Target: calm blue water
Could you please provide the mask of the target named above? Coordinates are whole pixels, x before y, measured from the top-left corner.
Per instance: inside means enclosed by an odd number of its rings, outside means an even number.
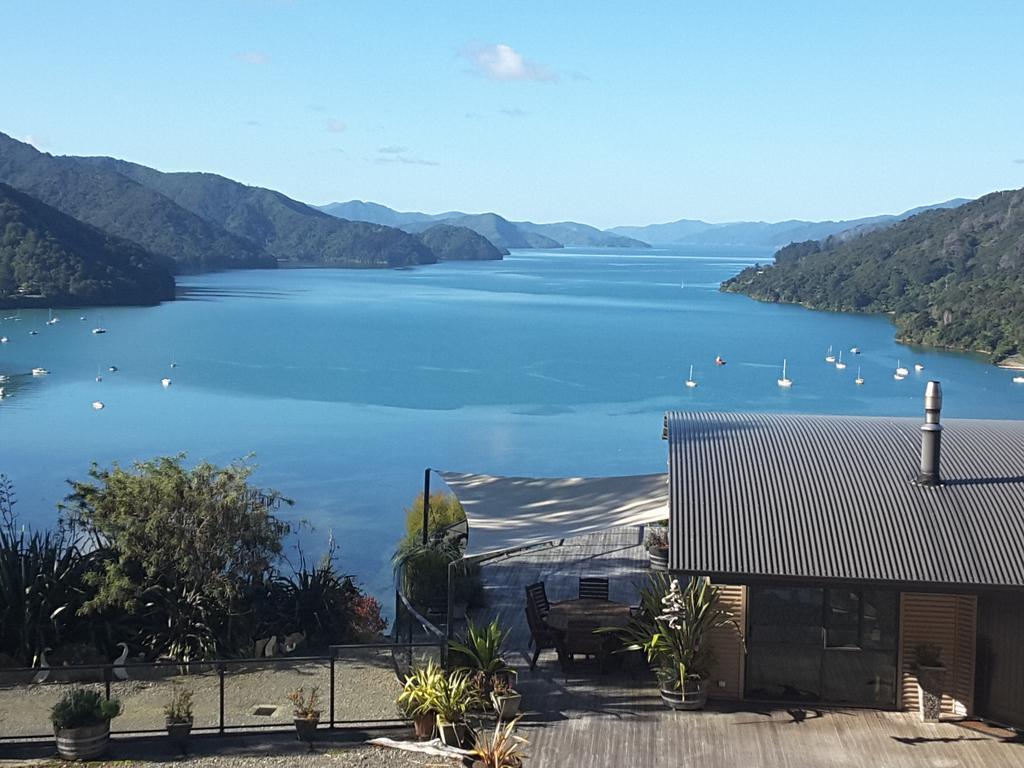
[[[62,311],[60,324],[45,326],[46,312],[19,312],[20,321],[0,321],[0,373],[14,374],[0,407],[0,469],[16,482],[21,520],[40,526],[53,521],[68,478],[84,478],[92,459],[105,465],[186,450],[191,458],[225,462],[255,451],[260,484],[278,488],[297,502],[285,516],[311,523],[303,536],[308,550],[322,550],[332,529],[339,543],[342,565],[383,598],[390,583],[389,559],[407,504],[420,488],[423,467],[525,475],[646,473],[665,468],[660,416],[667,409],[752,410],[919,415],[925,378],[943,380],[946,416],[1024,419],[1024,387],[980,358],[916,350],[896,344],[887,319],[815,312],[718,293],[718,283],[750,263],[770,261],[769,251],[703,248],[636,252],[522,251],[500,263],[446,264],[404,271],[299,270],[216,274],[182,279],[183,300],[151,308]],[[846,356],[855,344],[864,351],[842,372],[822,361],[829,343]],[[927,367],[901,383],[892,379],[897,360]],[[784,355],[795,384],[789,392],[776,386]],[[696,390],[682,387],[691,363],[695,366]],[[38,365],[52,370],[45,379],[24,375]],[[100,320],[110,331],[103,336],[89,333]],[[859,364],[867,384],[853,385]],[[723,368],[712,363],[719,353],[729,361]],[[101,412],[90,408],[95,399],[107,404]]]

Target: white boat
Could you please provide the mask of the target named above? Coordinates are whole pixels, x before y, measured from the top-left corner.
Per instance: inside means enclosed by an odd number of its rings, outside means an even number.
[[[92,330],[92,334],[105,334],[107,331],[104,327],[100,326],[98,326],[93,329]]]
[[[29,335],[38,335],[38,331],[34,330],[30,330],[29,333]]]
[[[170,378],[165,377],[161,379],[161,384],[164,388],[168,388],[171,384],[172,383]]]
[[[36,367],[31,370],[33,376],[44,376],[49,374],[49,371],[47,369],[40,367]]]
[[[830,345],[828,348],[825,360],[828,363],[833,363],[837,360],[833,352],[833,347]]]
[[[1024,384],[1024,375],[1020,375],[1013,377],[1012,382],[1018,384]]]
[[[895,373],[893,377],[896,381],[901,381],[905,379],[906,378],[906,374]]]
[[[897,367],[895,371],[896,376],[905,377],[909,374],[909,370],[901,365],[900,361],[898,359],[897,363]]]
[[[108,367],[108,371],[112,372],[116,372],[118,371],[118,367],[113,365]]]
[[[843,362],[842,357],[842,351],[840,350],[839,354],[838,359],[835,365],[836,369],[840,370],[844,370],[847,366],[847,364]]]
[[[46,325],[50,326],[55,324],[59,322],[59,317],[54,317],[52,309],[49,309],[49,316],[47,322],[46,320]]]
[[[104,402],[98,401],[93,401],[92,404],[92,408],[95,410],[100,410],[104,408],[105,406]]]
[[[4,399],[5,395],[5,389],[4,387],[0,387],[0,399]]]
[[[924,366],[920,363],[916,363],[914,366],[915,372],[920,372],[924,370]]]
[[[9,377],[8,375],[0,374],[0,383],[4,383],[9,381]]]
[[[860,348],[856,346],[855,346],[850,349],[851,354],[859,355],[860,353]]]
[[[685,386],[689,388],[696,388],[697,384],[693,377],[693,366],[691,363],[688,378],[685,383]]]
[[[778,386],[785,388],[790,388],[793,384],[792,380],[787,377],[787,360],[784,358],[782,372],[782,376],[777,381]]]
[[[861,374],[861,369],[862,368],[858,367],[857,378],[856,376],[855,383],[857,385],[864,385],[864,380]]]
[[[3,337],[0,337],[0,343],[7,344],[9,341],[8,337],[4,336],[1,336]]]

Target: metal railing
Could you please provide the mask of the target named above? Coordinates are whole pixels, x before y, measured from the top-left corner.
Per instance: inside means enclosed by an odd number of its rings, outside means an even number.
[[[321,725],[330,729],[370,725],[396,725],[406,722],[396,704],[404,675],[417,660],[428,657],[444,659],[443,634],[418,641],[400,641],[332,646],[325,654],[218,660],[184,663],[167,661],[130,663],[126,665],[107,664],[0,669],[0,742],[54,739],[50,724],[50,708],[69,690],[80,687],[99,689],[106,699],[117,698],[122,702],[123,714],[111,722],[112,735],[136,735],[162,733],[165,729],[163,709],[177,686],[193,690],[194,732],[245,732],[293,727],[291,706],[285,697],[292,689],[318,687],[323,704]],[[32,682],[45,673],[45,682]]]

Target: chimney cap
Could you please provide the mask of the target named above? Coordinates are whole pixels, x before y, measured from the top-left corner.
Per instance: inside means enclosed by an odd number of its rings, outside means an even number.
[[[939,381],[932,380],[927,383],[925,394],[925,411],[940,411],[942,406],[942,394],[941,385]]]

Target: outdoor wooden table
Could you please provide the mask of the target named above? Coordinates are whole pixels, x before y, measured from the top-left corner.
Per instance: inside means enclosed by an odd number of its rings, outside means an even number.
[[[599,626],[616,627],[624,627],[628,625],[630,620],[630,611],[627,605],[610,601],[595,599],[576,599],[551,604],[549,612],[545,618],[546,623],[552,628],[565,632],[568,628],[568,624],[570,620],[582,619],[591,620]]]

